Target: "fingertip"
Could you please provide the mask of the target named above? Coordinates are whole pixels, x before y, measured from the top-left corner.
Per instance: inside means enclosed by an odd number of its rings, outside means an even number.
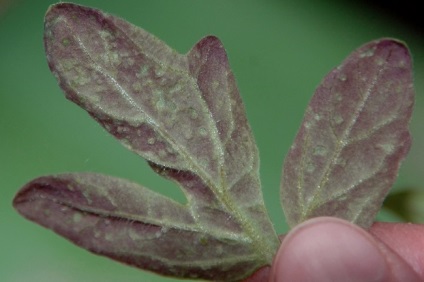
[[[388,265],[384,257],[375,243],[374,239],[364,230],[348,222],[336,218],[322,217],[309,220],[295,228],[288,234],[282,243],[275,260],[271,272],[270,281],[274,282],[289,281],[390,281],[387,276],[389,272]]]

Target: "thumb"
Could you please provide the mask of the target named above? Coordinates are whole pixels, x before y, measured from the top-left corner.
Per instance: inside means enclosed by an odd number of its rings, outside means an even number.
[[[300,281],[420,281],[417,275],[408,264],[383,243],[372,237],[369,233],[357,226],[341,219],[326,217],[321,217],[306,221],[291,231],[284,239],[274,261],[269,282]]]

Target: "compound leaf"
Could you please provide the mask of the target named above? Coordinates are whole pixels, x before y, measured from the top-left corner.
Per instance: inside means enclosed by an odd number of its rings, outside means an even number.
[[[67,3],[60,3],[50,7],[45,19],[45,47],[49,66],[68,98],[83,108],[126,147],[146,159],[157,173],[178,183],[186,196],[188,202],[183,206],[128,181],[92,174],[69,174],[39,178],[27,184],[15,199],[15,207],[25,216],[55,231],[87,249],[129,264],[177,277],[235,281],[246,277],[260,267],[271,263],[279,242],[265,209],[262,197],[258,172],[258,153],[224,48],[216,37],[210,36],[201,40],[185,55],[180,55],[144,30],[98,10]],[[105,239],[108,233],[114,242]],[[108,223],[106,235],[105,226],[106,219]],[[43,212],[49,213],[48,217],[43,216]]]
[[[390,39],[381,39],[364,45],[350,55],[340,66],[329,73],[317,89],[307,109],[300,129],[284,163],[281,187],[281,201],[289,224],[293,226],[309,218],[319,216],[336,216],[353,222],[365,228],[371,225],[396,177],[399,166],[409,150],[411,141],[408,125],[412,112],[414,97],[411,61],[409,51],[403,43]]]

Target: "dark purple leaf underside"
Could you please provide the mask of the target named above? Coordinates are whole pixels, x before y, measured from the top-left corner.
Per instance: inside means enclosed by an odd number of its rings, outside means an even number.
[[[327,75],[316,91],[307,109],[300,129],[284,163],[281,187],[281,201],[290,226],[294,226],[309,218],[319,216],[336,216],[353,222],[365,228],[371,225],[396,177],[401,162],[409,150],[411,139],[408,126],[412,111],[414,98],[411,61],[407,47],[397,40],[384,39],[365,44],[350,55],[342,64]]]
[[[198,42],[187,55],[180,55],[147,32],[120,19],[97,10],[72,4],[63,3],[51,6],[45,17],[45,47],[49,66],[68,98],[83,108],[126,147],[146,159],[156,172],[178,183],[183,190],[188,200],[186,205],[179,205],[138,185],[106,176],[89,174],[73,174],[43,177],[27,184],[15,199],[15,206],[23,215],[55,231],[87,249],[139,267],[178,277],[209,279],[232,281],[242,279],[261,266],[271,263],[279,242],[266,213],[260,188],[257,150],[224,48],[216,37],[207,37]],[[111,234],[112,242],[105,239],[106,233]],[[49,211],[50,217],[41,216],[45,211]],[[127,210],[126,204],[137,208]]]
[[[257,267],[257,258],[244,244],[236,234],[227,233],[215,236],[199,226],[186,207],[139,185],[125,180],[97,174],[81,173],[42,177],[34,180],[23,187],[16,197],[14,204],[25,217],[53,230],[78,245],[98,254],[107,256],[131,265],[168,275],[195,278],[229,280],[249,269]],[[224,265],[227,269],[226,273],[221,272]],[[228,251],[233,255],[228,258]]]

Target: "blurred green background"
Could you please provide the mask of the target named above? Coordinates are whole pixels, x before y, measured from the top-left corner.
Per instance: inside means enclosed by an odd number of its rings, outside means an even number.
[[[186,53],[197,40],[210,33],[218,36],[224,43],[260,150],[261,160],[261,176],[265,200],[276,229],[280,234],[287,231],[279,200],[279,180],[283,159],[296,133],[308,101],[324,75],[343,60],[351,51],[368,41],[382,37],[395,37],[405,41],[410,47],[414,60],[417,101],[411,127],[415,142],[408,158],[403,165],[393,192],[403,191],[398,198],[407,209],[422,209],[424,198],[421,194],[424,183],[424,130],[424,38],[421,30],[415,29],[399,19],[395,19],[377,9],[347,1],[336,1],[216,0],[212,1],[184,0],[121,1],[81,0],[79,4],[92,6],[122,17],[154,34],[182,53]],[[95,171],[131,179],[162,193],[181,200],[182,196],[178,189],[152,172],[142,159],[126,150],[91,119],[85,112],[65,99],[47,66],[43,48],[43,16],[49,5],[56,1],[47,0],[0,0],[0,226],[0,280],[8,282],[83,281],[177,281],[134,269],[88,253],[56,235],[20,217],[11,206],[13,196],[24,183],[40,175],[71,171]],[[379,216],[380,220],[396,221],[407,218],[386,209]],[[409,220],[423,222],[421,212],[409,212]]]

